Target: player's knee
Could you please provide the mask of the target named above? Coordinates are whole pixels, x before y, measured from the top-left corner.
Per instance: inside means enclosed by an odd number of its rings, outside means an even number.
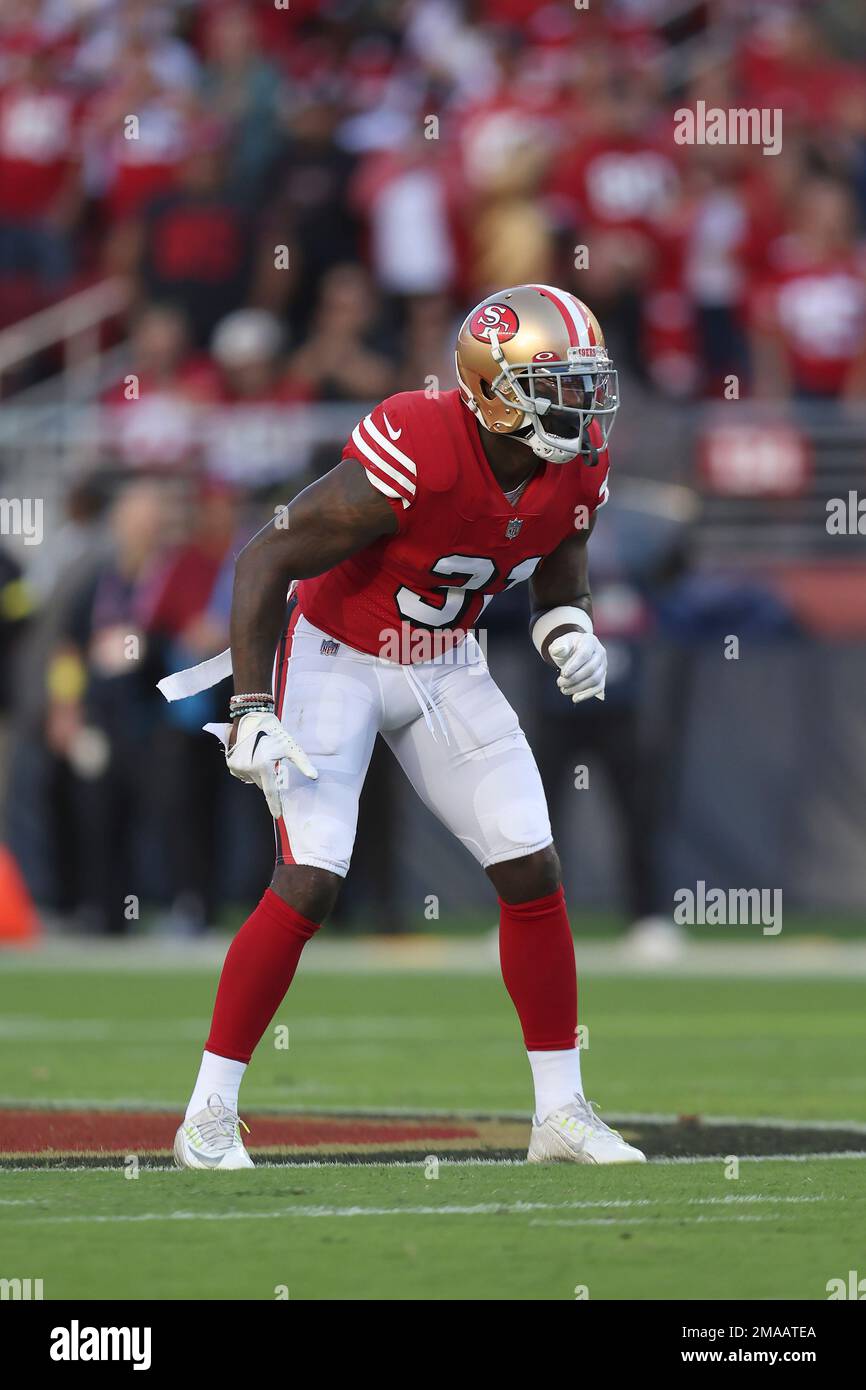
[[[340,876],[327,870],[312,866],[294,864],[276,866],[270,885],[271,889],[301,915],[316,923],[323,922],[335,905],[343,881]]]
[[[516,904],[533,901],[557,891],[561,884],[561,866],[555,846],[551,844],[543,849],[519,858],[503,862],[489,867],[486,871],[500,898],[507,903]]]

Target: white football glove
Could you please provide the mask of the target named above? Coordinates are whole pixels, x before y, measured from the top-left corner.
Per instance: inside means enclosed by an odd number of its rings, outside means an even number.
[[[548,650],[551,658],[561,671],[556,681],[559,689],[576,703],[594,696],[603,701],[607,666],[607,655],[604,647],[593,633],[571,631],[559,637],[551,643]]]
[[[237,720],[237,732],[235,744],[226,750],[226,762],[230,772],[241,781],[258,785],[264,793],[271,815],[277,820],[282,814],[279,781],[279,764],[282,759],[287,759],[308,779],[317,780],[318,774],[302,748],[285,730],[274,713],[248,713]]]

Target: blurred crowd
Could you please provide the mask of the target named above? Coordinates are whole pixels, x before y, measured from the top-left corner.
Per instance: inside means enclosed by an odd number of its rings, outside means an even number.
[[[459,310],[505,284],[535,280],[571,286],[593,305],[631,372],[672,397],[719,393],[726,374],[738,373],[744,392],[835,397],[862,389],[866,306],[862,238],[866,208],[866,28],[856,3],[736,0],[683,4],[665,0],[612,0],[585,8],[542,0],[195,0],[5,0],[0,17],[0,260],[5,318],[96,275],[117,272],[134,280],[142,364],[165,393],[211,400],[365,400],[449,374],[450,333]],[[759,145],[677,144],[673,112],[701,101],[709,108],[766,108],[784,113],[781,152],[766,156]],[[172,324],[140,324],[149,306],[170,307]],[[255,307],[260,316],[225,324],[226,316]]]
[[[204,926],[224,902],[249,898],[267,878],[267,814],[226,777],[200,727],[222,707],[224,690],[168,709],[153,692],[157,677],[225,646],[234,554],[300,481],[280,431],[215,429],[203,452],[201,417],[232,406],[237,420],[300,419],[311,404],[370,403],[398,389],[451,389],[453,332],[468,307],[503,285],[537,280],[571,288],[598,313],[626,384],[672,402],[720,398],[732,373],[742,396],[847,402],[866,395],[866,21],[857,2],[612,0],[583,7],[554,0],[12,0],[0,6],[0,328],[110,275],[129,284],[129,316],[104,333],[116,371],[98,387],[111,445],[67,490],[63,517],[28,572],[0,553],[0,651],[8,682],[0,696],[21,734],[8,754],[7,832],[39,899],[86,927],[120,931],[138,916],[129,885],[142,882],[179,930]],[[784,113],[781,152],[767,156],[759,144],[677,144],[674,112],[702,101],[710,108],[761,107]],[[3,379],[6,397],[51,375],[50,355]],[[643,834],[625,766],[619,778],[636,848]],[[23,675],[9,688],[13,640]],[[158,775],[142,775],[142,747]],[[633,911],[652,911],[648,889]]]

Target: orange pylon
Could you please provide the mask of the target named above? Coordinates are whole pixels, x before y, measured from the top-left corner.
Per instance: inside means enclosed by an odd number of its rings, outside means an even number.
[[[19,945],[34,942],[39,935],[39,921],[35,906],[17,864],[10,851],[0,844],[0,946],[7,944]]]

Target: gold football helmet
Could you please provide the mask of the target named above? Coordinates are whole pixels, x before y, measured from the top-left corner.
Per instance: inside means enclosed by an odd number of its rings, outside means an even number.
[[[595,463],[599,450],[606,448],[619,403],[617,373],[608,355],[599,322],[585,304],[569,292],[544,285],[523,285],[490,295],[469,314],[459,330],[456,348],[457,379],[463,400],[487,430],[517,438],[542,459],[562,464],[582,453]],[[589,424],[596,420],[601,433],[590,439]]]

